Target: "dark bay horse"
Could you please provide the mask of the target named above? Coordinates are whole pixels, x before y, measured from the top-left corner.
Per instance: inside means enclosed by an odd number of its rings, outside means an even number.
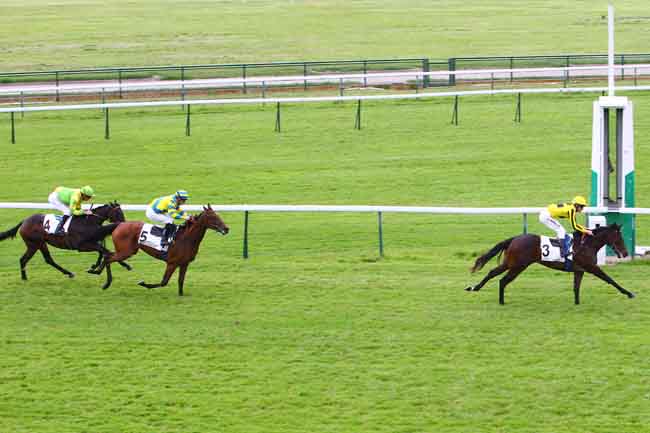
[[[105,266],[107,270],[107,280],[102,289],[106,289],[112,284],[112,276],[109,265],[113,262],[125,260],[135,254],[141,249],[151,256],[166,261],[166,269],[161,282],[157,284],[150,284],[140,281],[139,285],[148,288],[154,288],[166,286],[174,271],[179,267],[178,290],[179,297],[183,295],[183,287],[185,275],[189,265],[196,257],[198,249],[207,229],[212,229],[224,235],[228,233],[229,229],[218,214],[208,204],[199,215],[191,217],[184,225],[180,227],[175,240],[168,250],[166,256],[161,252],[149,247],[138,244],[144,222],[131,221],[120,224],[112,233],[112,238],[115,250],[114,254],[105,259],[98,269],[88,272],[100,274]]]
[[[502,262],[488,273],[477,285],[465,288],[469,291],[478,291],[491,279],[507,271],[506,275],[499,280],[499,303],[504,305],[504,297],[505,287],[530,265],[534,263],[539,263],[550,268],[564,271],[564,263],[543,261],[540,246],[540,236],[532,234],[525,234],[505,240],[497,244],[488,252],[476,260],[470,272],[475,272],[481,269],[491,258],[505,252]],[[622,238],[619,225],[615,224],[608,226],[600,227],[593,230],[593,236],[583,235],[581,243],[577,241],[574,246],[573,263],[574,283],[574,301],[576,305],[580,303],[580,285],[585,272],[592,274],[613,286],[621,293],[631,298],[635,297],[634,293],[626,290],[605,273],[597,264],[596,253],[605,245],[610,246],[619,257],[627,257],[628,253]]]
[[[63,268],[54,261],[49,251],[47,244],[63,249],[70,249],[82,252],[97,251],[101,257],[110,253],[100,242],[117,227],[117,224],[102,225],[107,219],[112,223],[118,223],[125,220],[121,207],[118,203],[111,203],[92,209],[92,214],[76,217],[72,217],[68,232],[64,235],[47,234],[43,226],[45,214],[33,214],[8,231],[0,233],[0,241],[14,237],[19,232],[25,243],[27,250],[20,259],[21,278],[27,281],[26,265],[39,249],[45,261],[50,265],[69,277],[74,277],[73,273]],[[129,269],[129,264],[121,264]]]

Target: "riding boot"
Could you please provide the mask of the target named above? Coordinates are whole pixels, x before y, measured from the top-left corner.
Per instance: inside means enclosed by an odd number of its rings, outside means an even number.
[[[64,226],[66,222],[69,217],[69,215],[63,215],[62,218],[57,226],[55,230],[55,235],[65,235]]]
[[[176,226],[172,223],[166,223],[165,228],[161,242],[161,247],[165,248],[171,244],[176,230]]]
[[[570,254],[569,250],[570,248],[570,243],[571,239],[569,235],[565,235],[565,238],[561,240],[561,244],[562,246],[561,250],[561,255],[565,258],[564,267],[566,271],[569,271],[571,267],[571,262],[572,262],[568,257]]]

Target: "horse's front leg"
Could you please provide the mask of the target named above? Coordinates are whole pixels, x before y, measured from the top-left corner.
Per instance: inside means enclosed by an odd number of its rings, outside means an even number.
[[[178,282],[179,290],[178,292],[179,296],[183,296],[183,288],[185,276],[189,263],[184,263],[186,264],[181,265],[179,271],[179,277]]]
[[[139,285],[150,289],[154,288],[163,287],[167,285],[171,277],[178,265],[174,263],[167,263],[167,266],[163,278],[161,282],[157,284],[149,284],[143,281],[138,282]]]
[[[580,303],[580,288],[582,279],[584,275],[584,271],[578,271],[574,272],[574,301],[575,305],[579,305]]]
[[[103,255],[101,251],[99,252],[98,253],[98,257],[95,264],[90,267],[87,272],[90,273],[95,270],[100,266]]]
[[[594,275],[604,281],[615,287],[620,292],[625,295],[629,298],[634,298],[635,294],[625,289],[621,286],[604,272],[601,268],[596,265],[591,265],[584,267],[584,270]]]

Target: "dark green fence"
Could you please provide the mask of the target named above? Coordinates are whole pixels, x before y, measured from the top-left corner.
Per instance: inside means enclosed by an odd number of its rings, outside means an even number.
[[[607,65],[608,59],[607,54],[572,54],[570,55],[550,55],[528,56],[498,56],[476,57],[454,57],[448,59],[448,70],[452,71],[466,69],[503,69],[526,68],[567,67],[595,65]],[[615,56],[614,62],[621,65],[640,64],[650,64],[650,54],[619,54]],[[449,85],[456,85],[456,79],[453,74],[449,78]],[[625,71],[623,71],[623,79],[625,79]]]
[[[428,58],[381,59],[256,63],[159,66],[137,67],[122,67],[25,72],[0,72],[0,83],[48,82],[58,84],[64,81],[111,80],[119,83],[125,80],[158,78],[164,80],[185,80],[205,78],[243,78],[284,75],[312,76],[333,73],[369,73],[387,71],[417,70],[421,71],[475,69],[497,69],[543,67],[557,67],[595,65],[605,65],[607,61],[607,54],[586,55],[571,54],[566,55],[514,56],[456,57],[443,60],[435,60]],[[650,64],[650,54],[617,54],[615,62],[622,65],[637,64]],[[437,77],[425,77],[419,85],[424,87],[457,85],[457,80],[453,74]],[[297,86],[307,90],[311,83],[306,80]],[[243,93],[247,92],[246,82],[238,86]],[[363,85],[367,87],[368,83],[365,79]],[[320,85],[311,81],[312,85]]]

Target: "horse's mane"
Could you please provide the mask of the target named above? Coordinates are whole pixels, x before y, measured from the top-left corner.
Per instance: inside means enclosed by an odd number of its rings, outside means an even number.
[[[592,229],[593,234],[596,235],[603,233],[603,232],[615,229],[615,224],[611,224],[613,225],[600,226],[594,229]]]

